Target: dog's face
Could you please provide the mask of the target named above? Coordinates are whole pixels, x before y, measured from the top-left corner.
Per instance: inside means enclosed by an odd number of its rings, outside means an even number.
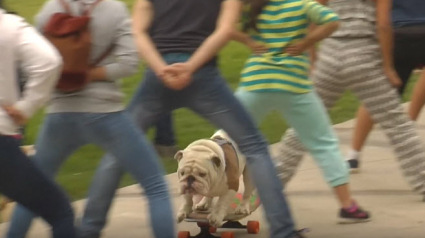
[[[176,153],[175,158],[178,162],[178,175],[180,186],[180,191],[182,195],[188,193],[193,195],[198,194],[206,196],[214,185],[222,178],[223,174],[221,166],[223,166],[219,157],[212,149],[202,145],[197,145],[186,148],[185,150]]]

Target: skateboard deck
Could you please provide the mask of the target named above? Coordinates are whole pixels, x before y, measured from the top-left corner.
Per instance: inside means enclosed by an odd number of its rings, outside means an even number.
[[[224,223],[219,227],[214,227],[210,226],[207,218],[209,214],[209,211],[197,211],[190,214],[183,221],[190,222],[196,222],[200,229],[200,233],[195,236],[191,236],[189,231],[180,231],[177,238],[219,238],[217,237],[226,238],[233,238],[234,234],[231,232],[225,232],[218,236],[212,234],[217,232],[217,228],[228,229],[245,229],[250,234],[255,234],[259,233],[260,225],[258,221],[249,221],[244,225],[238,221],[250,215],[235,214],[235,210],[242,201],[243,193],[237,193],[234,199],[229,208],[228,214],[224,219]],[[261,204],[258,196],[253,194],[250,199],[250,213],[254,212]]]

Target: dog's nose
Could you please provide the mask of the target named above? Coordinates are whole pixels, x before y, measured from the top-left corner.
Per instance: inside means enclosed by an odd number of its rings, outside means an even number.
[[[189,188],[195,180],[195,176],[194,178],[191,174],[190,176],[188,176],[187,181]]]

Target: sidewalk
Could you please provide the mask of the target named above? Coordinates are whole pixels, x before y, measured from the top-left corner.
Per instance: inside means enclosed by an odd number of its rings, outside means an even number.
[[[354,196],[361,205],[371,211],[374,219],[368,223],[352,225],[340,225],[336,224],[338,205],[331,191],[325,182],[318,168],[309,156],[306,157],[299,171],[287,188],[287,194],[298,228],[308,227],[312,231],[306,235],[310,238],[417,238],[425,237],[425,202],[422,202],[422,197],[412,192],[399,171],[398,165],[385,137],[381,131],[374,131],[369,138],[363,157],[361,174],[352,175],[351,185]],[[141,191],[137,185],[134,185],[120,189],[110,214],[109,226],[105,229],[103,238],[139,238],[152,237],[148,219],[149,217],[145,199],[139,195]],[[260,220],[261,230],[260,235],[249,235],[242,230],[234,232],[236,237],[253,237],[268,238],[267,225],[262,216],[262,209],[258,210],[245,220]],[[354,122],[350,121],[335,126],[342,143],[341,147],[344,153],[348,147]],[[49,237],[47,227],[42,221],[37,220],[32,227],[31,231],[27,238],[40,238]],[[177,209],[181,200],[176,192],[176,175],[172,174],[167,176],[171,189],[174,204]],[[190,230],[193,235],[198,231],[195,223],[183,223],[178,225],[178,230]],[[425,142],[425,115],[417,122],[421,137]],[[74,203],[78,215],[81,214],[85,201],[81,200]],[[8,224],[0,224],[0,234],[4,234]],[[274,149],[272,144],[271,148],[272,154]]]

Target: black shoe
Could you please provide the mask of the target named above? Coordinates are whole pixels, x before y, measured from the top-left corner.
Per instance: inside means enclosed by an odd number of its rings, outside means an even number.
[[[355,203],[351,206],[351,207],[346,209],[342,208],[340,211],[339,218],[339,223],[342,224],[346,224],[357,223],[366,222],[370,221],[370,216],[368,212],[362,209]]]
[[[359,160],[357,159],[351,159],[347,161],[349,165],[350,171],[350,173],[358,173],[360,172],[359,165]]]

